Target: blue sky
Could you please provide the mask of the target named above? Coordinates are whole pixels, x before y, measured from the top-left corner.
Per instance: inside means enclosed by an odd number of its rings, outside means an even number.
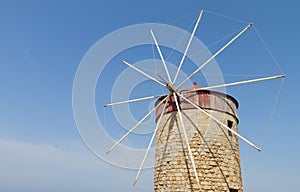
[[[297,1],[242,1],[230,0],[225,2],[216,0],[198,1],[193,0],[181,1],[139,1],[135,0],[125,1],[48,1],[0,1],[0,86],[1,90],[0,109],[0,191],[144,191],[143,187],[131,187],[133,172],[114,167],[104,162],[91,153],[81,139],[77,130],[72,111],[72,95],[73,81],[80,62],[90,47],[102,37],[120,28],[135,24],[148,22],[174,24],[185,29],[195,18],[200,9],[205,9],[244,20],[253,22],[287,76],[273,118],[262,153],[258,153],[241,143],[244,191],[299,191],[299,165],[300,157],[298,148],[300,147],[298,114],[299,104],[298,100],[300,91],[298,89],[299,77],[298,72],[300,33],[298,22],[300,15],[298,9],[300,5]],[[265,119],[260,120],[255,108],[250,108],[257,104],[262,112],[264,108],[271,109],[273,103],[268,103],[269,96],[273,101],[279,84],[274,83],[267,89],[250,86],[246,95],[246,88],[227,90],[236,97],[244,108],[241,115],[252,117],[244,120],[244,125],[255,126],[255,122],[267,123],[268,113],[264,114]],[[255,138],[260,143],[264,131],[243,132]],[[145,186],[151,185],[151,170],[144,173]],[[253,72],[264,74],[259,66],[255,66]],[[224,54],[221,58],[228,62],[232,61]],[[223,26],[215,26],[215,35]],[[266,101],[266,106],[260,107],[261,101]],[[239,49],[231,48],[233,53]],[[249,70],[244,66],[241,70]],[[103,78],[109,79],[110,74]],[[187,17],[179,21],[175,20]],[[249,105],[249,111],[245,110]],[[229,69],[225,67],[221,70]]]

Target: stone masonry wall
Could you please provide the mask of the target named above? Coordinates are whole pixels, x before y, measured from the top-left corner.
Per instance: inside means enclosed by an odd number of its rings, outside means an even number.
[[[228,192],[232,189],[242,192],[242,182],[240,164],[240,153],[239,149],[238,138],[230,133],[225,129],[221,127],[208,117],[196,109],[182,110],[185,126],[200,182],[200,190],[198,188],[183,133],[180,123],[177,111],[164,114],[157,131],[156,136],[156,151],[154,177],[154,192],[173,192],[177,191],[184,192],[191,191]],[[237,132],[237,117],[227,113],[207,109],[207,111],[222,122],[227,125],[228,120],[233,122],[233,130]]]

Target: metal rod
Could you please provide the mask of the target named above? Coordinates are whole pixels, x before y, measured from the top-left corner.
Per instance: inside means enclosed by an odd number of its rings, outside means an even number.
[[[204,11],[203,9],[202,9],[199,16],[197,21],[195,25],[192,33],[189,40],[186,48],[181,60],[175,76],[173,82],[173,84],[175,84],[180,71],[185,58],[188,50],[190,46],[195,33],[197,29],[199,23],[202,17],[202,15]]]
[[[206,87],[197,88],[192,90],[183,91],[183,93],[192,92],[194,91],[205,90],[219,88],[223,87],[234,86],[238,85],[251,83],[263,81],[276,79],[279,78],[283,78],[286,76],[284,75],[275,75],[277,76],[273,76],[261,78],[249,80],[242,81],[236,82],[225,84],[218,85]]]
[[[132,132],[139,126],[142,122],[156,110],[168,97],[167,97],[163,99],[159,104],[152,108],[152,110],[147,114],[132,128],[120,139],[105,153],[107,154],[109,153],[119,144]]]
[[[159,46],[156,38],[154,34],[153,30],[150,30],[150,32],[154,41],[159,54],[161,59],[163,63],[163,65],[165,69],[166,73],[168,77],[169,82],[171,82],[171,80],[169,72],[167,67],[163,56]]]
[[[123,101],[112,103],[108,104],[104,104],[104,107],[114,106],[117,105],[124,104],[128,103],[141,101],[146,100],[157,98],[168,95],[166,94],[161,94],[163,95],[159,95],[146,97],[135,99]]]
[[[183,85],[197,73],[203,68],[212,60],[218,55],[226,48],[231,44],[238,38],[254,24],[251,23],[249,24],[238,34],[233,38],[224,46],[211,57],[206,61],[197,69],[188,77],[181,83],[176,87],[177,89],[181,87]]]
[[[163,83],[152,77],[139,69],[125,61],[124,59],[122,62],[127,65],[133,69],[137,71],[143,75],[154,81],[163,86],[165,86]]]
[[[167,84],[167,81],[157,72],[155,72],[155,75],[159,77],[163,82]]]
[[[261,149],[245,138],[225,125],[219,120],[213,116],[211,115],[203,109],[189,100],[190,99],[185,98],[182,94],[178,93],[177,93],[179,96],[192,105],[209,117],[216,122],[216,123],[225,128],[233,134],[241,139],[254,148],[259,151],[261,151]]]
[[[199,180],[197,171],[195,165],[193,155],[191,151],[189,142],[186,131],[184,124],[183,119],[180,108],[178,102],[176,93],[174,92],[173,94],[175,101],[179,116],[180,121],[181,123],[181,127],[182,127],[185,139],[188,149],[189,154],[191,161],[193,169],[197,183],[199,189],[200,191],[200,182]]]
[[[147,148],[146,152],[144,156],[141,164],[138,171],[134,181],[133,185],[136,185],[138,179],[141,171],[144,165],[146,159],[150,150],[151,146],[153,142],[159,125],[165,110],[167,105],[169,101],[169,97],[171,96],[168,96],[168,98],[165,103],[163,109],[159,118],[157,122],[156,128],[155,129],[153,133],[150,141]]]

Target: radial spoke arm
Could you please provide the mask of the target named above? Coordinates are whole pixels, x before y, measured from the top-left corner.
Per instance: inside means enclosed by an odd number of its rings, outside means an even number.
[[[154,34],[153,30],[150,30],[150,32],[151,34],[157,49],[161,59],[163,63],[163,65],[165,69],[166,73],[168,77],[169,82],[171,82],[171,80],[169,72],[167,67],[163,56],[159,46],[156,38]]]
[[[189,92],[197,91],[202,90],[206,90],[219,88],[223,87],[234,86],[244,84],[253,83],[262,81],[271,80],[279,78],[283,78],[286,76],[284,75],[275,75],[277,76],[272,76],[268,77],[260,78],[249,80],[242,81],[236,82],[225,84],[211,86],[207,87],[203,87],[191,90],[183,91],[184,93]]]
[[[245,138],[236,132],[234,131],[224,124],[219,120],[213,116],[211,115],[203,109],[189,100],[190,99],[185,98],[182,94],[178,93],[177,93],[179,96],[192,105],[203,113],[209,117],[222,127],[223,127],[229,131],[233,134],[241,139],[254,148],[259,151],[261,151],[261,149]]]
[[[192,165],[195,176],[199,190],[200,190],[200,182],[199,180],[197,171],[195,166],[194,159],[193,155],[191,151],[189,142],[186,131],[184,124],[182,115],[178,102],[176,93],[174,92],[173,94],[175,101],[178,112],[181,125],[184,135],[188,150],[189,155],[191,160]]]
[[[207,60],[197,69],[181,83],[176,87],[178,89],[183,85],[196,74],[203,68],[218,55],[226,48],[231,44],[237,39],[253,25],[251,22],[250,24],[249,24],[239,33],[233,38],[225,45],[211,57]]]
[[[109,153],[118,145],[130,134],[146,119],[165,101],[168,97],[165,97],[159,104],[152,108],[152,110],[147,114],[133,127],[120,139],[105,153],[107,154]]]
[[[178,68],[175,76],[173,82],[173,84],[175,84],[180,71],[185,58],[188,50],[190,46],[195,33],[197,29],[199,23],[202,17],[203,12],[205,11],[203,10],[201,10],[200,14],[197,21],[195,25],[192,33],[189,40],[186,48],[183,55]]]
[[[108,104],[104,104],[104,107],[108,107],[117,105],[129,103],[141,101],[146,100],[157,98],[162,97],[167,95],[168,94],[164,94],[160,95],[152,96],[140,98],[129,100],[117,102]]]
[[[168,82],[157,72],[154,74],[159,77],[163,82],[167,84]]]
[[[154,81],[163,86],[166,86],[164,84],[151,76],[147,74],[141,70],[132,65],[124,60],[122,62],[133,69],[145,76]]]
[[[159,125],[167,105],[169,101],[169,95],[168,98],[165,103],[163,109],[157,122],[157,124],[155,129],[153,133],[150,141],[148,145],[148,147],[144,156],[142,162],[140,166],[134,182],[133,185],[136,185],[138,179],[141,171],[144,165],[145,161],[147,157],[153,142]]]

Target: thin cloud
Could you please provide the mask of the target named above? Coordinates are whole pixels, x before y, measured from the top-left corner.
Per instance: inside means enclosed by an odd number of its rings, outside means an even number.
[[[37,191],[95,191],[145,191],[140,188],[133,188],[129,178],[131,173],[127,174],[125,170],[121,170],[111,166],[97,158],[86,150],[83,145],[75,145],[77,149],[66,147],[64,149],[50,144],[37,144],[26,142],[0,138],[0,164],[1,168],[0,177],[0,191],[28,191],[32,192]],[[145,180],[152,181],[151,177]]]

